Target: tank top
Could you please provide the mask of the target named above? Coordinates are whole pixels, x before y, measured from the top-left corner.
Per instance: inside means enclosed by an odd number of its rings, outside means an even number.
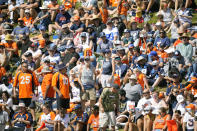
[[[166,123],[166,118],[167,120],[168,115],[166,115],[162,118],[160,114],[158,117],[157,115],[157,120],[155,125],[155,129],[163,129]]]
[[[83,68],[82,66],[82,71],[81,78],[82,84],[88,86],[94,86],[94,81],[93,76],[94,78],[93,68],[91,65],[90,68],[87,68],[85,65]]]
[[[107,75],[111,75],[112,73],[112,60],[111,59],[108,61],[105,60],[107,59],[104,59],[103,64],[103,69],[102,74]]]

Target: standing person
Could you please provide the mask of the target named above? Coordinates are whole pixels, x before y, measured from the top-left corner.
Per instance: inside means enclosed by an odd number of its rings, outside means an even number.
[[[100,111],[99,116],[99,128],[103,130],[104,131],[105,131],[108,125],[109,124],[110,124],[113,131],[115,131],[116,120],[115,115],[115,109],[116,109],[118,113],[119,101],[119,97],[118,92],[119,86],[117,84],[113,84],[111,88],[104,88],[99,100]]]
[[[35,104],[32,100],[32,97],[38,95],[38,90],[37,85],[38,87],[38,81],[36,76],[34,72],[31,72],[28,68],[28,64],[27,62],[23,62],[21,65],[21,71],[17,72],[14,79],[13,88],[13,95],[15,99],[16,97],[16,91],[17,85],[19,85],[18,90],[19,88],[19,101],[20,103],[24,103],[26,107],[30,107],[32,116],[33,116],[33,125],[31,126],[35,126],[36,124],[36,119],[34,105]]]
[[[88,55],[85,59],[85,65],[81,67],[79,74],[79,78],[78,80],[82,88],[82,106],[84,110],[85,106],[85,101],[88,100],[88,95],[90,100],[90,105],[92,108],[96,101],[96,93],[94,85],[95,85],[96,77],[95,68],[91,65],[90,58]]]
[[[105,57],[102,64],[101,68],[101,72],[102,72],[100,80],[103,88],[107,87],[111,87],[112,82],[115,71],[115,67],[114,60],[111,59],[111,52],[108,48],[107,50],[106,48],[104,56],[105,56]]]
[[[55,92],[54,91],[54,90],[51,85],[52,83],[52,79],[53,75],[52,71],[49,66],[45,66],[44,68],[43,66],[42,72],[44,75],[42,82],[41,88],[43,97],[45,103],[48,103],[51,108],[52,106],[53,100]]]
[[[59,71],[54,74],[52,78],[52,86],[56,92],[57,104],[57,113],[61,108],[68,109],[69,107],[70,97],[69,92],[70,94],[70,84],[69,79],[66,73],[67,71],[67,67],[63,63],[58,65],[58,69]]]

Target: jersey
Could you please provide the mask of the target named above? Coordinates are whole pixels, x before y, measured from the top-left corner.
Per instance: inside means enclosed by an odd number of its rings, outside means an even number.
[[[67,75],[64,75],[58,72],[54,74],[52,78],[52,87],[57,87],[59,89],[63,96],[63,98],[70,98],[69,94],[69,90],[70,86],[69,79]]]
[[[53,74],[52,73],[46,74],[43,79],[41,87],[43,97],[46,91],[46,87],[49,86],[49,88],[48,92],[46,96],[50,98],[53,98],[54,96],[55,91],[54,90],[51,85],[52,81]]]
[[[13,87],[16,87],[18,84],[19,88],[19,98],[32,98],[33,94],[34,86],[38,86],[39,84],[38,85],[38,80],[34,72],[22,73],[24,72],[20,71],[16,73],[14,80]]]

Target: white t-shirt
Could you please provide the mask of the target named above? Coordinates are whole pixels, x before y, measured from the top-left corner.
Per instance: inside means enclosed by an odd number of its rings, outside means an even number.
[[[168,8],[166,11],[166,12],[162,10],[157,14],[162,14],[163,16],[163,21],[168,23],[169,22],[172,20],[172,14],[171,9]]]
[[[186,129],[194,129],[194,117],[193,117],[187,112],[186,112],[183,118],[183,122],[186,122]]]
[[[119,33],[117,27],[114,27],[110,30],[107,28],[102,31],[105,33],[107,39],[113,41],[115,36],[119,36]]]
[[[173,22],[171,29],[171,38],[178,39],[179,38],[178,29],[174,24]]]
[[[144,97],[140,99],[137,106],[138,109],[142,110],[147,107],[150,106],[152,106],[151,100],[152,102],[152,97],[151,97],[148,99],[147,99]],[[143,110],[142,114],[144,115],[145,113]]]
[[[54,56],[50,56],[50,55],[47,56],[43,59],[49,59],[51,63],[55,63],[58,64],[61,60],[60,56],[56,54]]]
[[[65,127],[66,129],[68,126],[69,121],[70,122],[69,114],[65,114],[65,117],[63,118],[61,118],[59,114],[55,117],[55,121],[61,121],[62,123]]]
[[[4,84],[0,84],[0,92],[7,91],[9,95],[10,94],[11,96],[12,92],[12,84],[10,84],[7,86]]]
[[[177,103],[176,107],[175,108],[176,110],[180,110],[181,112],[182,117],[185,113],[186,112],[185,107],[186,106],[185,103],[181,104]]]
[[[52,121],[51,118],[51,113],[47,114],[47,115],[43,113],[41,116],[41,122],[43,122],[48,121],[46,122]],[[53,127],[54,125],[46,123],[45,122],[46,127]]]
[[[80,88],[78,88],[74,86],[73,85],[72,90],[73,98],[71,99],[70,97],[70,102],[77,102],[81,101],[80,94]]]
[[[32,55],[33,59],[35,56],[43,54],[41,53],[43,52],[39,49],[35,50],[37,51],[32,51],[31,49],[27,49],[29,50],[25,52],[25,53],[29,52],[33,54]]]

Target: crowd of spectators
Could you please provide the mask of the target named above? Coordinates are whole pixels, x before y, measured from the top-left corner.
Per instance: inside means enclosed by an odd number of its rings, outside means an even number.
[[[82,0],[0,0],[0,131],[104,131],[108,130],[141,131],[197,131],[197,25],[196,21],[197,11],[195,0]]]

